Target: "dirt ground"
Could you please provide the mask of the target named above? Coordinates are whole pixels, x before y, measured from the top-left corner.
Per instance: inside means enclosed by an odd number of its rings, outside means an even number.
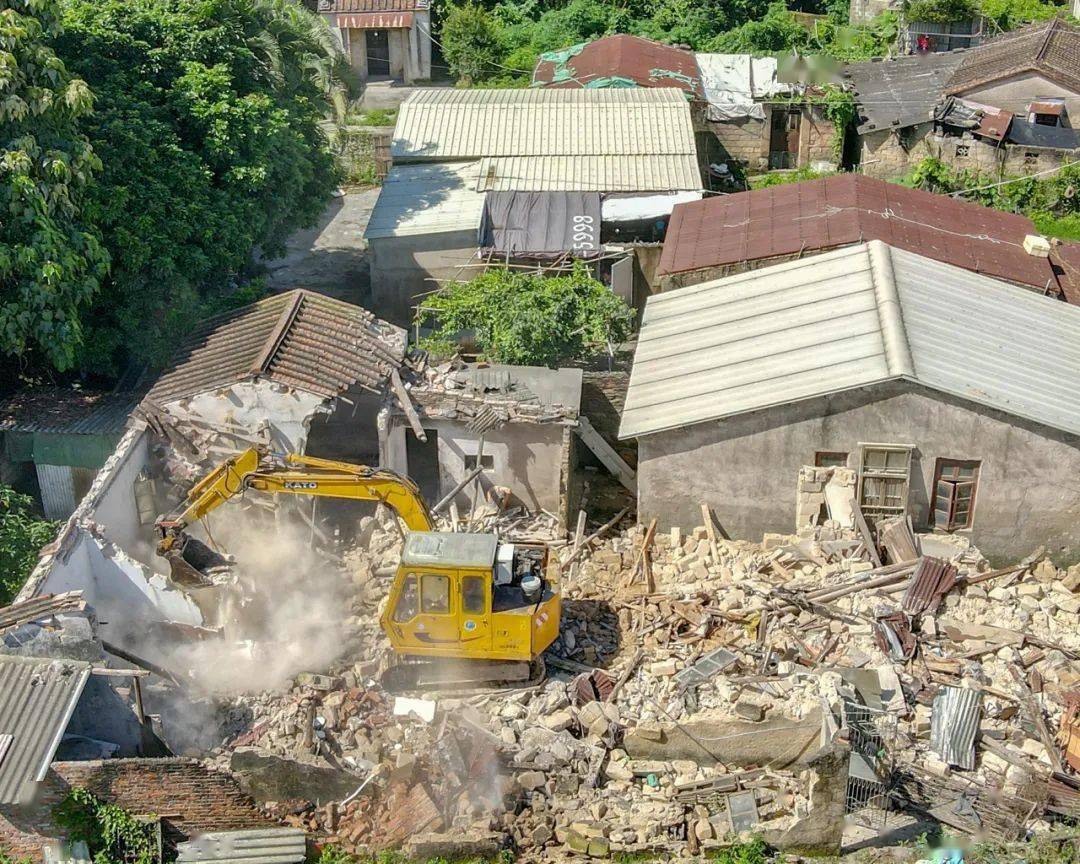
[[[288,242],[285,256],[266,261],[269,288],[277,293],[303,287],[342,300],[364,306],[370,306],[370,277],[364,231],[379,194],[379,187],[350,190],[333,199],[314,227],[297,232]]]

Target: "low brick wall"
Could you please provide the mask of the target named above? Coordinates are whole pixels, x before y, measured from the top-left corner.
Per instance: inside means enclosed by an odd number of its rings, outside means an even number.
[[[72,788],[86,788],[101,799],[118,805],[135,814],[155,814],[161,817],[173,839],[182,839],[200,831],[256,828],[274,825],[239,788],[229,775],[210,770],[196,760],[180,758],[160,759],[125,759],[54,763],[39,788],[38,799],[32,804],[19,807],[0,805],[0,849],[17,860],[25,856],[35,862],[43,861],[41,846],[47,841],[61,838],[62,834],[53,821],[52,812]]]

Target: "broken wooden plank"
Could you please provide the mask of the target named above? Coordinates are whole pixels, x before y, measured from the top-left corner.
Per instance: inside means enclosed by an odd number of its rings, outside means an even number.
[[[873,537],[860,506],[857,500],[853,506],[853,511],[856,527],[864,543],[866,549],[875,567],[881,567],[883,564],[877,550]]]
[[[390,381],[395,395],[403,410],[412,430],[418,439],[423,442],[427,441],[426,433],[422,427],[419,415],[400,377],[398,370],[394,368],[390,375]]]
[[[716,538],[715,527],[713,521],[712,514],[708,504],[703,502],[701,508],[705,528],[714,565],[719,566],[721,562]]]
[[[600,461],[635,497],[637,493],[636,473],[592,426],[587,417],[579,416],[576,431],[581,439],[597,457]]]

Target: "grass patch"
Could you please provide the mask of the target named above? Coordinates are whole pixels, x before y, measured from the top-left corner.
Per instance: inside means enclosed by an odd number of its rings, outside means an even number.
[[[398,113],[398,109],[375,108],[360,111],[352,115],[348,118],[348,123],[366,126],[393,126],[396,122],[396,118]]]

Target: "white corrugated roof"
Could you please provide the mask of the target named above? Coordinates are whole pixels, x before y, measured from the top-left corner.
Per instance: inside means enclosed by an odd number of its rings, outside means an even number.
[[[477,187],[486,191],[537,191],[668,192],[700,189],[701,183],[695,155],[678,154],[670,156],[636,156],[592,155],[537,157],[492,157],[481,159]]]
[[[301,829],[273,827],[269,828],[211,832],[205,832],[177,845],[177,864],[212,864],[298,864],[306,859],[306,835]]]
[[[485,195],[476,191],[478,163],[474,162],[394,166],[384,182],[364,233],[366,239],[467,230],[479,230]]]
[[[655,295],[647,301],[619,436],[638,436],[894,379],[905,379],[1062,430],[1080,434],[1080,309],[971,272],[873,241],[805,259]]]
[[[482,187],[510,191],[600,190],[663,191],[700,187],[693,130],[687,100],[681,91],[671,88],[602,89],[458,90],[442,88],[415,91],[400,107],[391,150],[395,164],[497,158],[496,171],[503,179]]]

